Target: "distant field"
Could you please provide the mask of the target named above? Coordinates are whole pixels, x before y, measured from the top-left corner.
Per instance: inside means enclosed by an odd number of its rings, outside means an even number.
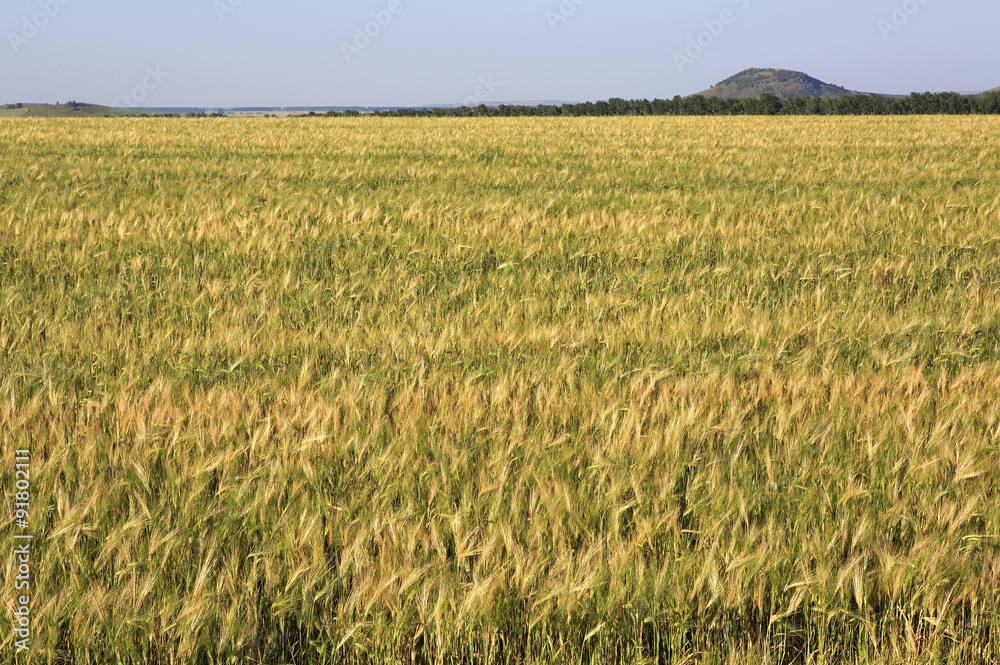
[[[75,106],[71,104],[24,104],[22,109],[7,109],[0,107],[0,117],[26,117],[49,118],[88,118],[121,117],[136,115],[158,115],[147,111],[87,104],[79,104]]]
[[[76,663],[797,663],[986,663],[1000,657],[1000,120],[984,117],[429,120],[24,120],[0,122],[0,483],[13,506],[15,449],[31,450],[32,651]],[[15,662],[10,610],[0,616],[4,663]],[[7,554],[2,599],[14,608],[15,560]],[[4,540],[24,532],[4,517]]]

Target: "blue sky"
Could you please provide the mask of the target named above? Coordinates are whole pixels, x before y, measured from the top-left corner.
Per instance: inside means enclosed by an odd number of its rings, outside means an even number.
[[[470,101],[569,100],[670,97],[698,92],[747,67],[779,67],[804,71],[818,78],[853,89],[904,94],[913,91],[974,91],[1000,86],[1000,3],[995,0],[713,0],[351,0],[3,0],[0,13],[0,103],[79,100],[102,104],[172,106],[413,105]]]

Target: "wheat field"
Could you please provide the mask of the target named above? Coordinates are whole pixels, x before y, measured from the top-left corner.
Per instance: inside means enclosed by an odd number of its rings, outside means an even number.
[[[1000,659],[1000,120],[989,118],[873,118],[0,120],[0,486],[12,506],[16,449],[31,450],[32,643],[29,655],[15,651],[10,610],[1,616],[2,663],[285,663],[467,665],[566,663],[761,663],[966,664]],[[2,598],[14,607],[16,562],[6,552]],[[6,543],[16,530],[10,510],[1,521]]]

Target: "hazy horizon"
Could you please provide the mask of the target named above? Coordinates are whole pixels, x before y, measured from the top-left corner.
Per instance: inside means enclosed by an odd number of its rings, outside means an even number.
[[[509,0],[505,2],[460,3],[455,0],[364,0],[347,7],[333,7],[315,0],[291,0],[280,5],[259,0],[178,0],[173,3],[69,0],[9,0],[0,10],[0,102],[54,103],[71,99],[104,105],[158,107],[401,106],[551,100],[584,101],[615,97],[652,99],[694,94],[748,67],[793,69],[852,90],[893,94],[929,91],[980,91],[1000,86],[993,32],[1000,21],[1000,3],[973,0],[959,7],[934,0],[820,3],[814,5],[756,0],[719,0],[688,7],[645,0]]]

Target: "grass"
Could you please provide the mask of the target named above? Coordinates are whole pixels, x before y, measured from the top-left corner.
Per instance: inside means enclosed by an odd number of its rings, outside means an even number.
[[[159,115],[147,111],[103,106],[83,103],[75,105],[68,103],[64,104],[25,104],[21,109],[12,109],[0,108],[0,118],[5,117],[60,118],[91,118],[120,117],[140,115]]]
[[[32,449],[34,655],[40,662],[121,663],[981,663],[1000,658],[1000,447],[1000,121],[988,118],[361,120],[21,120],[0,123],[0,485],[13,495],[14,449]],[[9,612],[1,616],[4,664],[15,662]],[[4,599],[13,605],[13,558],[5,556]]]

